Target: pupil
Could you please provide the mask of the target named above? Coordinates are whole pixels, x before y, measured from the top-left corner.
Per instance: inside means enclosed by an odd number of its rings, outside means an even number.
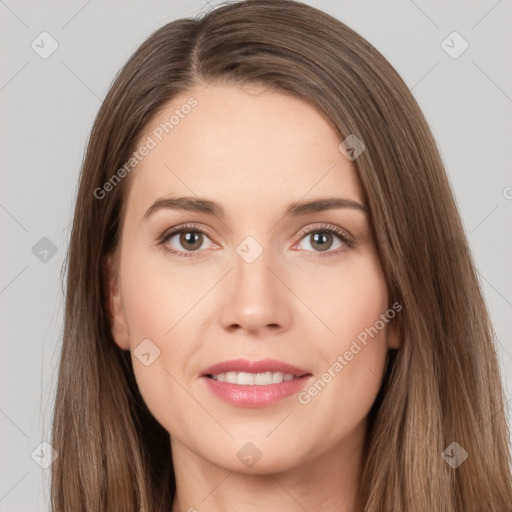
[[[185,248],[188,243],[190,249],[198,249],[201,245],[202,240],[201,238],[202,234],[197,232],[185,232],[181,237],[180,241]]]
[[[332,235],[329,233],[325,233],[324,231],[323,235],[320,231],[320,233],[315,233],[313,236],[313,248],[316,244],[320,243],[319,247],[320,251],[324,251],[329,249],[331,247],[332,243]]]

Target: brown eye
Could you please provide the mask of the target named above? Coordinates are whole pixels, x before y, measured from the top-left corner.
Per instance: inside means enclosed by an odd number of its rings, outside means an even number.
[[[192,250],[193,251],[197,250],[201,247],[203,240],[203,234],[199,232],[195,231],[183,231],[180,235],[179,241],[182,247],[188,250]]]
[[[293,249],[305,250],[308,253],[319,256],[333,256],[345,251],[355,246],[355,242],[351,235],[343,229],[334,225],[317,225],[307,230],[303,230],[299,236],[303,236]]]
[[[341,235],[337,234],[325,229],[317,230],[308,232],[301,240],[300,245],[301,249],[308,251],[324,253],[328,251],[334,252],[336,249],[343,248],[344,245],[348,245]]]
[[[320,231],[307,235],[313,238],[310,239],[312,240],[311,245],[312,247],[321,251],[327,251],[332,246],[333,242],[333,234],[324,231]]]
[[[181,228],[175,229],[162,236],[160,240],[160,243],[167,252],[177,256],[190,257],[194,256],[202,249],[208,248],[208,245],[204,243],[210,238],[201,229],[181,226]]]

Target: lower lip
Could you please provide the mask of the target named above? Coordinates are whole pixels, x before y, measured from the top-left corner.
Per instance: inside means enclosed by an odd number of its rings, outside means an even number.
[[[308,375],[278,384],[260,385],[242,385],[220,382],[205,376],[201,377],[206,383],[209,389],[220,398],[231,405],[241,407],[250,407],[254,408],[267,406],[277,403],[285,398],[298,393],[306,384],[313,375]]]

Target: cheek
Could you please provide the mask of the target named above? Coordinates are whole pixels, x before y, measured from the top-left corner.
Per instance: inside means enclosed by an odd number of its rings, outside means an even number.
[[[360,258],[351,265],[341,268],[323,280],[323,294],[318,294],[317,309],[324,321],[335,334],[317,345],[318,357],[323,363],[321,371],[311,387],[305,389],[299,400],[311,414],[326,418],[343,428],[351,429],[366,416],[374,401],[381,384],[388,350],[387,339],[388,324],[392,316],[386,313],[389,309],[387,287],[380,263],[376,256]]]
[[[164,267],[165,258],[148,258],[148,255],[134,249],[125,251],[126,256],[122,261],[121,274],[123,306],[130,337],[130,345],[135,376],[140,392],[150,411],[161,424],[176,424],[180,422],[179,414],[180,402],[184,406],[190,401],[190,397],[179,384],[183,382],[183,374],[188,371],[187,366],[192,354],[197,350],[197,334],[194,328],[196,311],[201,309],[193,306],[205,292],[205,286],[190,276],[182,276],[178,271],[170,273],[168,265]],[[174,407],[165,407],[172,402]]]
[[[294,282],[294,289],[297,293],[325,325],[331,335],[324,338],[327,343],[326,347],[343,350],[345,345],[360,334],[375,324],[379,319],[381,314],[385,313],[389,306],[386,280],[378,257],[372,250],[364,253],[347,253],[345,258],[339,264],[313,267],[309,264],[292,270],[301,277]]]
[[[376,338],[366,347],[361,347],[360,351],[354,354],[350,360],[341,352],[331,354],[330,363],[320,375],[298,396],[300,405],[303,409],[302,416],[306,422],[312,421],[308,418],[321,418],[321,425],[318,427],[320,434],[317,438],[322,440],[319,446],[314,449],[321,452],[344,438],[349,439],[351,434],[357,431],[357,427],[365,420],[375,400],[380,388],[386,359],[386,351],[381,348],[385,345]]]
[[[172,338],[175,331],[180,329],[189,320],[187,316],[207,290],[205,280],[193,273],[184,266],[173,264],[170,258],[166,258],[163,250],[143,248],[149,242],[137,241],[133,243],[133,250],[126,251],[127,255],[122,263],[121,270],[123,305],[130,332],[133,336],[153,337],[157,340],[167,340]]]

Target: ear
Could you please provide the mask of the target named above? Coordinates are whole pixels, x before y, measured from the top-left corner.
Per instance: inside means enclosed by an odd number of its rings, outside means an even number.
[[[130,350],[129,332],[127,326],[122,300],[119,283],[118,270],[118,263],[115,255],[110,254],[105,257],[103,264],[106,302],[106,308],[108,313],[112,336],[117,345],[124,350]]]

